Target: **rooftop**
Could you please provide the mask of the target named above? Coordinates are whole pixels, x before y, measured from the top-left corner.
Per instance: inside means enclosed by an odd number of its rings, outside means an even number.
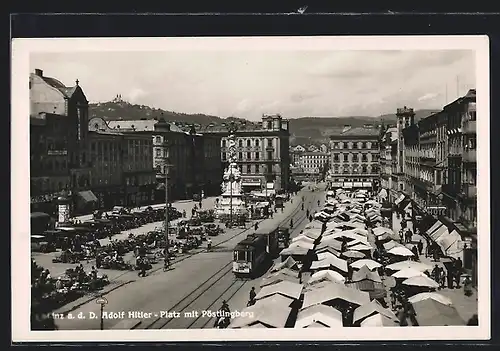
[[[379,135],[379,129],[377,128],[355,127],[354,128],[350,128],[340,133],[332,135],[333,136],[339,136],[344,137],[342,136],[350,137],[352,136],[357,137],[361,136],[374,137],[378,137]]]

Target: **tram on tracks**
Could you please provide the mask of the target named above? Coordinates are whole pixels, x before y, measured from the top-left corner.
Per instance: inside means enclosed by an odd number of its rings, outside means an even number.
[[[263,226],[253,233],[248,235],[245,239],[241,240],[235,247],[233,253],[233,272],[237,277],[248,278],[253,278],[264,272],[264,270],[279,253],[279,236],[281,227],[275,224],[272,227],[269,223],[267,226]]]

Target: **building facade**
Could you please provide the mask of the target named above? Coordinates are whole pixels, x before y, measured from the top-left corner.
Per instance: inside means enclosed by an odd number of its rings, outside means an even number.
[[[44,138],[45,133],[52,136],[45,142],[48,148],[53,139],[65,140],[66,151],[59,150],[68,154],[63,156],[67,161],[67,167],[59,170],[57,176],[50,176],[44,183],[60,183],[62,172],[69,172],[69,189],[64,189],[66,195],[70,197],[72,209],[78,211],[79,203],[95,202],[95,197],[87,192],[90,185],[91,174],[91,168],[89,156],[88,129],[88,101],[77,80],[75,86],[67,86],[55,78],[45,76],[42,70],[37,69],[29,76],[30,104],[30,117],[39,118],[56,115],[61,117],[48,117],[47,129],[39,129],[38,141],[40,145],[40,138]],[[53,189],[45,188],[41,191],[47,194],[41,194],[39,189],[34,189],[35,198],[31,199],[33,204],[41,204],[39,199],[47,199],[45,206],[53,207],[57,205],[51,200],[54,196]],[[55,164],[55,160],[44,159],[42,163],[34,163],[34,169],[42,164]],[[47,151],[46,156],[50,159],[55,157],[53,150],[50,156]],[[55,124],[61,126],[56,128]],[[37,174],[36,169],[33,175]],[[43,197],[39,195],[49,195]]]
[[[70,150],[71,145],[70,141],[72,137],[72,124],[69,118],[64,115],[42,113],[35,117],[30,117],[30,180],[31,210],[35,212],[46,212],[51,214],[55,214],[55,206],[54,202],[62,191],[69,191],[72,187],[71,182],[70,169],[72,150]]]
[[[263,115],[262,120],[258,125],[248,125],[244,123],[235,123],[218,126],[210,126],[201,133],[205,135],[220,137],[221,143],[221,158],[223,165],[227,165],[228,157],[228,136],[234,134],[236,138],[236,153],[238,166],[242,174],[242,185],[243,191],[262,190],[279,191],[288,189],[290,178],[290,165],[288,120],[284,119],[279,115]],[[230,128],[235,128],[235,132],[230,132]]]
[[[380,174],[381,188],[386,190],[387,196],[387,200],[391,202],[395,200],[391,196],[391,189],[393,189],[393,172],[395,160],[397,153],[397,128],[389,126],[387,129],[384,128],[381,134],[380,143]]]
[[[447,245],[453,245],[454,252],[450,254],[463,258],[464,268],[472,273],[473,283],[477,283],[477,202],[476,99],[476,90],[470,90],[466,95],[445,106],[443,110],[419,121],[417,125],[409,125],[403,131],[406,182],[404,191],[407,197],[413,200],[413,213],[423,217],[430,217],[440,220],[448,229],[445,239],[440,238],[442,251],[448,255]],[[459,239],[459,244],[452,244]]]
[[[347,125],[339,135],[330,135],[331,161],[330,174],[328,178],[330,188],[362,188],[374,191],[378,190],[380,173],[380,166],[379,129],[371,125],[366,125],[363,127],[352,128]]]
[[[476,90],[470,90],[466,95],[444,107],[443,112],[447,115],[448,159],[448,174],[443,187],[444,204],[447,208],[447,220],[458,227],[460,233],[471,239],[477,235],[477,166],[476,105]]]
[[[398,198],[400,194],[405,192],[405,186],[407,183],[405,173],[405,153],[403,131],[406,128],[415,124],[415,113],[413,108],[409,108],[405,106],[402,108],[398,108],[396,113],[397,123],[397,136],[398,134],[396,165],[396,172],[393,172],[393,187],[392,192],[393,198]]]
[[[328,165],[330,161],[330,154],[326,152],[320,151],[322,150],[318,150],[314,152],[304,152],[300,157],[298,166],[302,169],[303,172],[314,177],[319,177]]]
[[[95,128],[121,133],[125,135],[136,135],[151,139],[152,147],[150,152],[155,172],[156,189],[154,193],[154,202],[165,202],[165,180],[168,173],[169,200],[191,199],[195,193],[203,192],[206,196],[219,195],[222,178],[222,164],[220,158],[220,139],[215,136],[209,136],[196,133],[192,127],[187,132],[172,122],[168,122],[161,118],[149,120],[119,120],[105,121],[99,118],[93,118],[90,124]]]

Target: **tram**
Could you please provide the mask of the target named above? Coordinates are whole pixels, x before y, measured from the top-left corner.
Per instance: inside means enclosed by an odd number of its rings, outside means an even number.
[[[270,261],[277,256],[279,252],[278,239],[279,232],[277,227],[269,228],[264,227],[249,235],[235,246],[233,253],[233,272],[236,276],[243,277],[253,277],[258,276]]]

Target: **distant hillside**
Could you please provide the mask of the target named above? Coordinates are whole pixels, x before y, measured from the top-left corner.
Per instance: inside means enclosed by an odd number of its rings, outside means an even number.
[[[290,141],[291,145],[304,144],[319,144],[328,141],[329,135],[340,133],[345,124],[354,127],[358,127],[367,124],[378,125],[382,123],[386,124],[396,124],[396,114],[386,114],[378,117],[362,116],[338,117],[306,117],[290,119],[290,131],[291,137]],[[89,113],[90,117],[100,117],[106,120],[115,120],[119,119],[128,120],[133,120],[163,118],[168,121],[172,121],[190,124],[207,125],[211,123],[218,124],[223,123],[226,119],[216,116],[201,114],[189,114],[181,113],[154,108],[147,106],[134,104],[118,99],[112,101],[100,103],[93,103],[89,104]],[[416,110],[416,121],[428,116],[438,110]],[[230,119],[242,120],[238,118],[232,118]]]
[[[168,121],[176,121],[180,122],[204,125],[211,123],[221,123],[222,119],[220,117],[201,114],[189,114],[173,112],[142,105],[132,104],[128,102],[120,100],[114,100],[114,101],[99,103],[95,103],[89,104],[89,113],[90,117],[100,117],[106,120],[116,120],[120,119],[127,120],[133,120],[163,118]]]

